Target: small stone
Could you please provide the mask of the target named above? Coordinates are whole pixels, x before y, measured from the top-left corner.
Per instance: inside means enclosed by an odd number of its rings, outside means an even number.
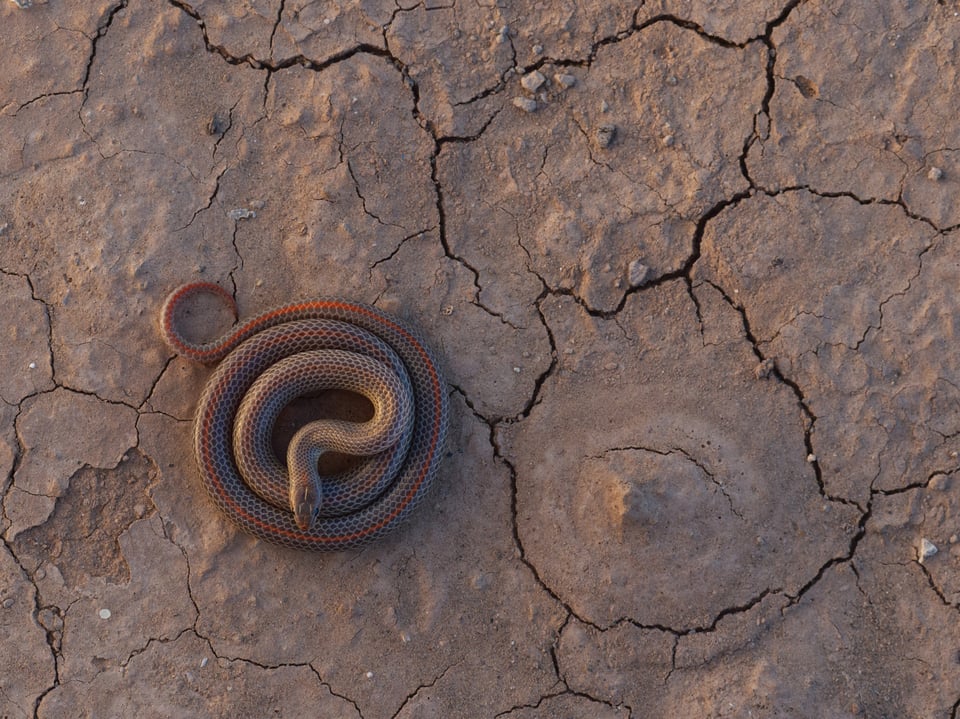
[[[922,565],[925,560],[935,555],[940,550],[931,542],[925,538],[921,538],[919,550],[919,561]]]
[[[229,116],[225,116],[217,112],[210,120],[207,125],[207,133],[213,136],[222,136],[230,127],[231,121]]]
[[[441,314],[444,316],[448,316],[452,315],[454,311],[454,307],[451,305],[446,305],[441,308]]]
[[[256,212],[250,209],[244,208],[237,208],[229,211],[227,214],[228,218],[234,221],[255,218],[256,216]]]
[[[609,362],[604,365],[604,369],[607,371],[614,371],[619,368],[619,364],[616,362]]]
[[[604,113],[608,112],[609,108],[609,103],[608,105],[607,101],[603,100],[600,105],[600,111]]]
[[[935,181],[939,181],[943,177],[943,173],[942,169],[934,166],[930,168],[930,169],[927,175],[928,179]]]
[[[524,76],[521,80],[521,85],[527,90],[532,93],[534,93],[543,85],[546,80],[545,76],[536,70]]]
[[[597,128],[596,133],[596,139],[597,145],[601,148],[608,148],[614,141],[616,133],[616,126],[611,124],[605,124]]]
[[[36,369],[37,367],[37,363],[35,362],[30,362],[28,366],[30,370],[31,369]]]
[[[952,534],[949,538],[949,543],[952,544],[956,544],[960,539],[957,534]]]
[[[512,103],[518,108],[526,112],[531,113],[536,111],[538,106],[536,101],[530,98],[522,97],[514,97]]]
[[[933,490],[942,490],[946,489],[949,483],[949,479],[947,475],[942,473],[937,473],[929,480],[928,487]]]
[[[812,464],[817,462],[817,457],[815,454],[811,453],[806,456],[806,460],[807,462]]]
[[[367,671],[364,676],[368,679],[372,679],[374,675],[375,674],[371,671]]]
[[[675,138],[673,134],[668,134],[662,138],[662,143],[667,147],[672,147],[675,143]]]
[[[202,668],[206,667],[208,663],[208,659],[207,657],[203,657],[200,663],[200,667]]]
[[[31,7],[32,3],[32,0],[10,0],[21,9],[25,9]]]
[[[515,366],[514,365],[513,370],[516,374],[520,374],[522,371],[522,370],[519,366]]]
[[[110,619],[112,615],[111,611],[105,608],[100,610],[99,611],[99,617],[104,620]]]
[[[543,53],[544,49],[542,45],[538,44],[537,44],[533,46],[532,50],[535,55],[540,55]]]
[[[4,609],[8,609],[12,607],[13,606],[15,602],[14,598],[10,597],[9,597],[5,599],[4,600],[2,604],[2,605]]]
[[[671,76],[666,77],[666,81],[668,85],[675,86],[678,84],[678,78],[675,76]]]
[[[568,89],[572,87],[576,84],[576,76],[569,74],[559,73],[554,75],[554,80],[559,87],[563,89]]]
[[[754,374],[757,379],[767,379],[775,369],[775,363],[773,359],[767,358],[760,362],[754,369]]]
[[[638,259],[631,262],[628,267],[628,280],[631,288],[637,288],[642,286],[647,282],[650,269]]]

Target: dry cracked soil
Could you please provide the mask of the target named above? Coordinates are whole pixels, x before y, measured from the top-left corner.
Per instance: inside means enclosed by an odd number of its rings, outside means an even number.
[[[960,360],[950,347],[960,330],[960,4],[955,0],[647,0],[329,0],[90,0],[4,0],[0,6],[0,329],[0,497],[0,716],[5,718],[238,716],[389,718],[887,717],[957,719],[960,710]],[[190,280],[216,281],[236,296],[243,317],[298,299],[334,295],[374,304],[416,322],[442,357],[453,416],[437,488],[400,531],[361,549],[325,554],[292,552],[244,535],[218,513],[201,488],[192,449],[193,409],[210,370],[175,356],[158,333],[158,311],[171,289]],[[231,319],[200,302],[189,319],[201,335],[214,337]]]

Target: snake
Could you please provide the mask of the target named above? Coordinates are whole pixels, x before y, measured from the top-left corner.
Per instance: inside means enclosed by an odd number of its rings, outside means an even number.
[[[217,508],[238,527],[260,539],[294,549],[313,551],[335,551],[361,546],[392,531],[406,520],[431,489],[444,451],[449,415],[448,397],[440,364],[419,331],[404,321],[374,306],[337,298],[323,298],[287,304],[236,324],[222,336],[206,343],[188,340],[181,326],[184,306],[199,294],[213,295],[227,304],[235,319],[239,317],[235,298],[218,283],[194,281],[171,291],[160,312],[160,328],[167,345],[184,359],[206,365],[217,365],[199,397],[194,423],[194,449],[201,482]],[[373,407],[373,417],[364,423],[322,418],[300,428],[289,443],[284,464],[272,452],[271,437],[278,414],[294,398],[332,387],[364,395]],[[319,476],[318,458],[330,451],[362,457],[355,465],[333,476]]]

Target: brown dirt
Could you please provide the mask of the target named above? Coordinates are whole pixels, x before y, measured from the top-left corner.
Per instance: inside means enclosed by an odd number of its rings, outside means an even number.
[[[0,289],[4,298],[1,390],[0,717],[144,716],[505,717],[890,717],[956,719],[960,711],[960,365],[950,343],[960,334],[960,144],[957,3],[789,0],[512,3],[264,0],[256,2],[0,2]],[[454,415],[438,489],[399,533],[359,551],[305,556],[240,535],[204,497],[191,454],[192,411],[208,370],[173,357],[156,330],[159,307],[172,287],[196,279],[218,281],[237,295],[242,317],[296,299],[336,294],[379,305],[416,321],[443,357]],[[211,334],[229,318],[200,305],[191,317],[191,331]],[[291,410],[285,437],[310,411]]]

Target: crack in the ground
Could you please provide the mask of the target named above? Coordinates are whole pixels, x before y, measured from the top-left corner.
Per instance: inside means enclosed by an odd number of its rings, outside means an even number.
[[[184,225],[173,230],[176,234],[190,227],[199,215],[209,209],[216,200],[218,193],[219,195],[221,181],[228,170],[230,166],[225,166],[217,175],[214,180],[214,187],[207,200],[205,205],[196,209],[188,222]]]
[[[544,702],[553,699],[564,696],[574,696],[613,710],[622,709],[627,710],[627,719],[631,719],[633,715],[631,705],[620,703],[615,703],[592,695],[586,692],[569,688],[565,686],[561,691],[548,692],[539,696],[536,701],[515,705],[494,715],[495,719],[508,716],[514,712],[526,709],[539,709]]]
[[[348,158],[346,162],[347,171],[353,182],[356,195],[360,200],[362,209],[364,213],[375,220],[379,224],[388,227],[394,227],[400,229],[407,229],[393,222],[387,222],[367,207],[367,201],[361,190],[361,184],[354,171],[352,164]]]
[[[59,639],[54,632],[45,627],[40,620],[41,613],[46,607],[56,605],[44,605],[36,577],[25,567],[11,544],[1,532],[0,541],[7,552],[17,566],[23,579],[33,587],[33,608],[30,615],[36,625],[44,629],[46,642],[52,659],[53,669],[53,680],[51,685],[40,691],[34,700],[33,709],[33,717],[38,716],[39,707],[45,697],[61,684],[60,665],[61,656],[59,644]],[[57,608],[57,613],[62,618],[64,612]]]
[[[633,445],[612,447],[605,449],[602,455],[591,456],[590,459],[604,459],[605,455],[612,452],[631,451],[649,452],[666,457],[676,454],[682,455],[685,459],[698,468],[725,498],[732,514],[744,522],[746,517],[736,508],[733,500],[726,487],[705,464],[682,447],[671,447],[670,449],[662,450],[652,447]]]
[[[357,702],[350,697],[344,694],[338,693],[328,682],[324,680],[319,671],[311,663],[307,665],[316,677],[321,686],[327,689],[331,695],[348,703],[353,707],[360,719],[363,719],[363,715]]]
[[[39,95],[21,103],[11,115],[12,117],[16,117],[19,113],[19,112],[36,103],[52,97],[64,96],[68,95],[81,94],[83,90],[78,89],[76,90],[56,91],[43,93]]]
[[[122,0],[107,11],[106,18],[98,25],[97,30],[94,36],[91,40],[91,49],[82,78],[81,85],[81,90],[83,94],[83,101],[81,104],[81,110],[87,99],[89,90],[88,84],[93,64],[96,58],[98,43],[106,34],[113,22],[116,15],[127,7],[128,0]]]
[[[421,691],[434,687],[437,683],[441,681],[448,672],[456,663],[446,666],[437,676],[430,681],[419,685],[411,692],[409,692],[392,716],[392,719],[396,719],[408,704],[414,700]]]
[[[401,238],[393,249],[387,254],[371,263],[368,268],[368,279],[372,277],[373,271],[376,267],[393,259],[400,251],[406,243],[416,238],[421,238],[437,229],[436,225],[417,230]],[[391,226],[399,227],[399,225],[393,225]]]
[[[270,34],[268,45],[272,58],[274,55],[274,43],[276,34],[281,24],[283,15],[285,8],[285,0],[280,0],[277,12],[277,16]]]

